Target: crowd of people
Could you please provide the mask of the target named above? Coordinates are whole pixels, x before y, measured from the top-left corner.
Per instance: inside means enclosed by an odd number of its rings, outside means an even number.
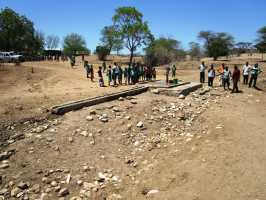
[[[228,66],[227,65],[226,67],[224,63],[217,69],[217,74],[213,64],[212,63],[210,67],[208,70],[208,86],[213,87],[213,82],[216,76],[220,76],[220,83],[224,88],[224,90],[228,89],[228,90],[232,90],[232,92],[239,92],[238,85],[241,76],[241,72],[237,65],[234,65],[234,69],[233,72],[230,71]],[[256,88],[256,84],[258,76],[262,71],[257,62],[254,66],[250,66],[248,62],[246,62],[242,69],[243,79],[243,84],[245,85],[249,85],[249,87],[252,87]],[[205,82],[205,72],[207,69],[207,67],[203,61],[199,67],[200,73],[200,82],[203,83]],[[233,88],[231,89],[230,87],[230,83],[231,79],[233,83]]]
[[[104,74],[105,73],[107,77],[107,85],[110,86],[116,86],[125,84],[126,85],[130,85],[135,84],[141,81],[147,81],[156,80],[156,69],[153,67],[145,66],[139,63],[133,63],[132,66],[130,65],[123,67],[117,63],[116,64],[115,62],[113,66],[109,65],[108,68],[105,62],[103,62],[102,66],[99,66],[97,73],[98,74],[99,84],[100,88],[105,86],[103,73]],[[86,71],[86,76],[92,80],[90,81],[94,81],[94,67],[93,65],[88,63],[88,61],[84,61],[84,67]]]

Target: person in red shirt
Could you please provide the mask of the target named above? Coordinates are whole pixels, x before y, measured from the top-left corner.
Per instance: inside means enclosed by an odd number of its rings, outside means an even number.
[[[232,93],[235,92],[239,92],[238,87],[238,83],[240,79],[240,71],[236,65],[234,67],[233,76],[232,74],[233,84],[233,88]]]

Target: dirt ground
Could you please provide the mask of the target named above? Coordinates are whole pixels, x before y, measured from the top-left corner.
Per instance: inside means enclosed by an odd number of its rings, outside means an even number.
[[[32,62],[17,66],[6,66],[0,73],[0,115],[2,124],[16,122],[3,127],[1,134],[13,133],[12,138],[4,137],[10,144],[1,147],[0,182],[0,196],[4,199],[38,199],[47,200],[63,199],[67,200],[104,199],[162,199],[203,200],[207,199],[228,200],[266,200],[266,149],[266,128],[265,124],[266,108],[266,77],[264,72],[259,78],[258,87],[262,90],[256,90],[240,84],[241,93],[232,94],[219,86],[218,80],[215,81],[215,87],[209,91],[205,89],[190,94],[184,99],[154,94],[149,92],[121,101],[115,101],[94,106],[60,116],[45,117],[51,105],[126,89],[131,86],[98,88],[97,82],[92,83],[85,78],[84,70],[80,64],[71,70],[68,63],[44,62]],[[177,77],[189,81],[198,81],[198,62],[189,62],[177,63],[178,68]],[[225,63],[231,66],[235,64],[243,64],[245,60],[234,60]],[[158,77],[163,78],[164,70],[160,68]],[[266,63],[260,63],[265,73]],[[2,159],[5,152],[9,155],[7,159]],[[102,122],[101,118],[107,118],[109,122]]]

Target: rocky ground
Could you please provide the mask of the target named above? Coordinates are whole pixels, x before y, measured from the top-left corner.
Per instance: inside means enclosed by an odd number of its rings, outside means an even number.
[[[206,199],[229,200],[266,199],[266,152],[265,148],[266,138],[265,116],[266,116],[265,75],[260,77],[258,86],[263,90],[257,90],[240,85],[242,93],[232,94],[228,91],[224,91],[216,81],[213,89],[205,87],[185,97],[178,98],[154,94],[149,92],[133,97],[129,97],[68,113],[63,116],[53,116],[47,115],[17,122],[12,122],[5,124],[1,132],[0,177],[0,199],[61,200],[80,200],[151,199],[165,199],[202,200]]]
[[[73,200],[87,199],[175,199],[179,196],[183,199],[209,199],[221,194],[216,199],[248,199],[245,195],[248,191],[251,199],[257,196],[261,199],[265,197],[266,176],[259,176],[264,186],[257,187],[255,192],[252,187],[245,191],[233,191],[239,187],[232,188],[235,179],[242,179],[238,175],[252,172],[245,171],[246,166],[242,166],[242,171],[229,171],[224,174],[224,179],[229,179],[233,182],[228,185],[219,185],[221,177],[217,180],[214,176],[218,175],[214,168],[207,169],[209,165],[226,166],[231,169],[234,167],[230,164],[237,164],[239,160],[231,160],[224,153],[219,151],[224,148],[223,143],[231,137],[226,130],[236,122],[228,122],[218,118],[235,114],[233,109],[230,114],[217,116],[217,113],[228,109],[229,103],[237,100],[242,95],[242,102],[261,105],[265,114],[265,99],[262,92],[258,92],[255,103],[251,94],[230,94],[218,88],[211,90],[205,88],[197,91],[182,99],[148,93],[142,94],[135,97],[121,98],[119,100],[72,112],[60,117],[44,119],[37,121],[27,121],[18,127],[11,126],[6,128],[14,131],[19,130],[13,137],[7,141],[9,145],[5,149],[0,156],[1,162],[1,189],[0,194],[7,199],[69,199]],[[213,155],[207,154],[208,148],[217,148]],[[213,194],[207,192],[216,185],[218,187],[213,190]],[[231,194],[218,193],[230,189]],[[260,127],[263,133],[265,128]],[[260,166],[261,171],[264,166]],[[199,175],[195,173],[201,171]],[[214,179],[210,180],[211,175]]]

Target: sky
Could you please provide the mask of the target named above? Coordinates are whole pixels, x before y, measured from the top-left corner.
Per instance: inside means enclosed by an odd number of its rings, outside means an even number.
[[[266,25],[266,0],[0,0],[0,9],[8,7],[19,13],[24,15],[33,21],[36,29],[42,31],[46,35],[58,35],[62,42],[64,36],[73,32],[81,34],[85,39],[87,43],[87,47],[93,51],[100,42],[100,34],[103,27],[112,24],[112,17],[115,13],[115,9],[121,6],[133,6],[143,13],[143,17],[148,23],[152,33],[157,37],[161,36],[172,37],[180,41],[184,49],[188,49],[190,41],[199,42],[197,38],[198,32],[205,30],[209,30],[217,32],[226,32],[232,34],[237,42],[243,41],[248,42],[253,42],[257,36],[256,31],[261,27]]]

